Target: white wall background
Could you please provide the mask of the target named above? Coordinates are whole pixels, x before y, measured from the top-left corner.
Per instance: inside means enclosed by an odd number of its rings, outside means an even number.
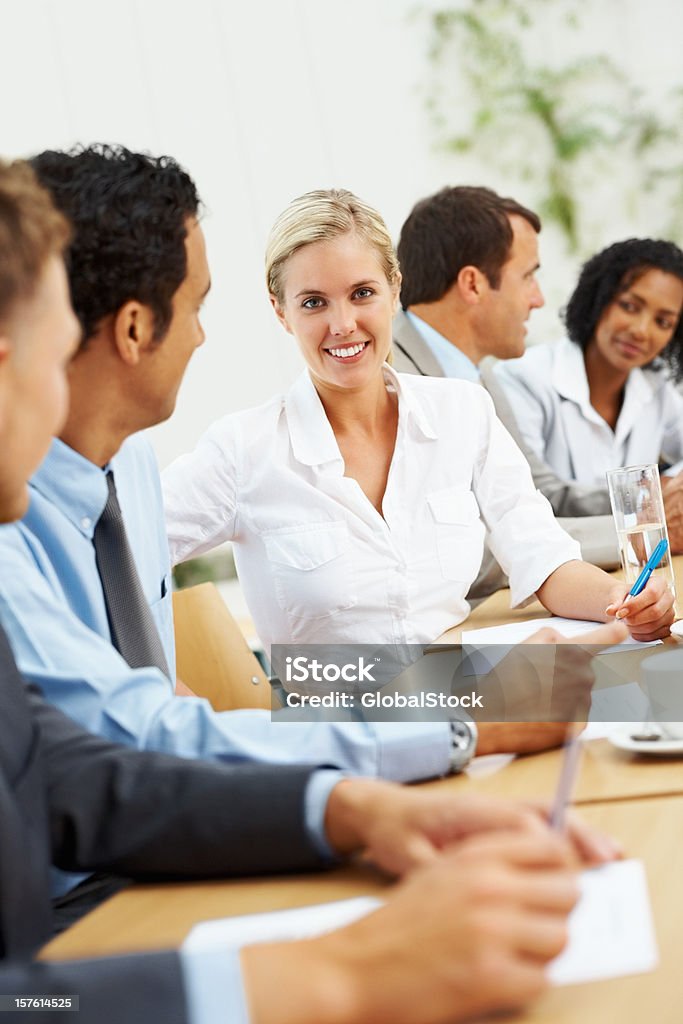
[[[208,341],[192,360],[173,419],[151,432],[162,464],[190,446],[217,415],[261,401],[287,385],[301,365],[290,338],[280,331],[269,308],[262,277],[264,240],[272,220],[291,198],[313,187],[348,186],[381,210],[395,236],[415,199],[445,184],[485,183],[507,192],[506,185],[470,156],[466,161],[435,154],[421,93],[426,73],[426,26],[411,0],[109,0],[0,0],[0,153],[21,156],[78,142],[109,141],[176,157],[193,174],[208,210],[204,222],[215,285],[203,314]],[[591,37],[654,95],[662,95],[678,79],[682,80],[683,5],[667,0],[602,0],[587,20]],[[544,242],[544,285],[551,300],[532,325],[532,338],[557,334],[556,308],[571,286],[573,270],[560,260],[560,246],[550,233]],[[545,41],[550,54],[564,42],[559,38]],[[612,239],[624,236],[623,225],[615,224]]]

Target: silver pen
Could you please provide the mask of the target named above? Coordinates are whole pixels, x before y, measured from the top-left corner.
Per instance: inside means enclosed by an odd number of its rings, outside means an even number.
[[[582,742],[581,737],[582,727],[580,723],[573,722],[569,724],[563,750],[562,764],[556,792],[551,808],[549,821],[551,828],[559,832],[564,831],[566,814],[566,810],[571,800],[572,794],[577,777],[582,750]]]

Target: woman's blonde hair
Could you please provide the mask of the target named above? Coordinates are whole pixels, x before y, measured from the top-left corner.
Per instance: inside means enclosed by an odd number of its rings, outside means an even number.
[[[291,256],[306,245],[334,238],[352,231],[369,244],[375,251],[388,281],[391,285],[399,284],[400,276],[398,260],[387,227],[378,212],[347,190],[341,189],[312,191],[292,201],[277,219],[269,235],[266,250],[266,279],[269,292],[282,304],[284,268]]]

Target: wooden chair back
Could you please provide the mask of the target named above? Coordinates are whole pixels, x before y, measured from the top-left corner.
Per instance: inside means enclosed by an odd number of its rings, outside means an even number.
[[[241,708],[271,708],[271,690],[269,681],[258,660],[251,650],[213,582],[199,585],[174,592],[173,603],[178,677],[196,694],[207,698],[215,710],[233,710]]]

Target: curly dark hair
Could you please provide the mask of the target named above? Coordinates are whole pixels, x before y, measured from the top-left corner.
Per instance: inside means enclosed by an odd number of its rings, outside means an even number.
[[[172,297],[186,276],[186,220],[199,214],[200,200],[192,178],[171,158],[132,152],[122,146],[99,144],[87,147],[78,146],[68,151],[44,151],[29,161],[42,185],[50,191],[56,205],[71,222],[74,234],[67,255],[72,304],[83,328],[83,345],[94,335],[103,318],[118,311],[126,302],[135,299],[152,308],[156,340],[163,338],[172,318]]]
[[[633,238],[609,246],[592,257],[583,265],[576,287],[563,312],[563,317],[570,339],[584,350],[592,339],[599,321],[606,307],[645,273],[654,268],[676,276],[683,282],[683,251],[671,241]],[[654,367],[666,366],[675,382],[683,379],[683,317],[679,317],[678,323],[670,341],[659,357],[650,364]]]

